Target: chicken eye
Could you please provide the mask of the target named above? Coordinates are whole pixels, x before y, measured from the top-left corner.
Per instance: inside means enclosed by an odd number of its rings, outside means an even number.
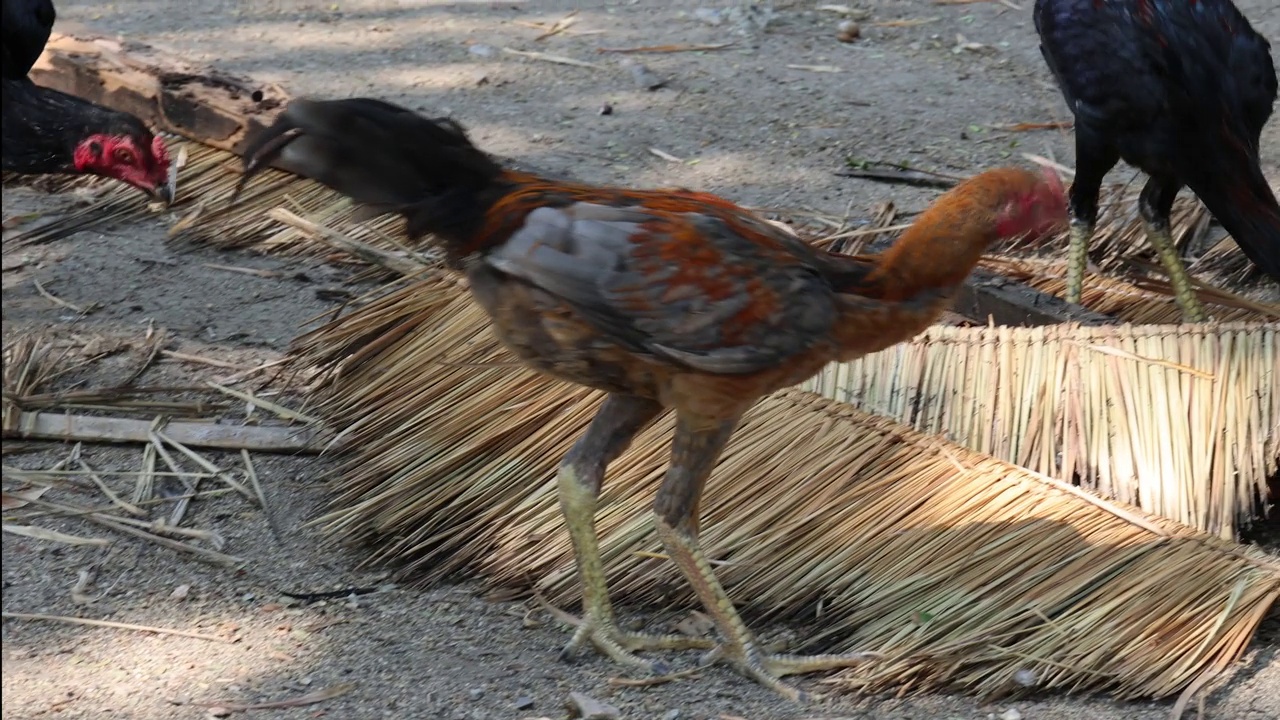
[[[134,160],[134,155],[132,151],[126,148],[116,148],[113,154],[116,161],[123,164],[132,164]]]

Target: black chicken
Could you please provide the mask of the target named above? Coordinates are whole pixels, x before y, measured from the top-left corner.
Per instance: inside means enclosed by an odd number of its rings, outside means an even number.
[[[38,86],[27,76],[48,41],[56,14],[51,0],[3,0],[3,148],[3,171],[26,174],[63,173],[91,174],[114,178],[135,187],[166,203],[171,202],[175,188],[164,140],[153,135],[138,118],[53,89]]]
[[[1149,237],[1168,273],[1180,307],[1187,318],[1197,322],[1206,318],[1178,256],[1169,228],[1169,215],[1176,195],[1183,186],[1190,187],[1260,270],[1280,282],[1280,208],[1260,169],[1258,153],[1261,130],[1269,118],[1277,95],[1277,76],[1267,43],[1229,0],[1036,0],[1034,20],[1045,59],[1075,117],[1077,171],[1070,193],[1071,225],[1067,300],[1080,301],[1086,249],[1096,221],[1099,189],[1104,176],[1121,158],[1149,175],[1138,204]]]

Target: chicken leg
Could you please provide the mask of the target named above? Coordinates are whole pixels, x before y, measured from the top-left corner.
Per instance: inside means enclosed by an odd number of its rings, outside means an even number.
[[[1095,134],[1086,127],[1079,127],[1076,131],[1077,170],[1068,194],[1070,224],[1066,287],[1064,299],[1069,303],[1080,304],[1082,297],[1083,278],[1087,263],[1087,249],[1094,232],[1098,213],[1098,203],[1102,182],[1106,174],[1120,159],[1118,151]]]
[[[1077,172],[1069,192],[1070,225],[1065,300],[1077,304],[1081,302],[1084,272],[1087,264],[1087,249],[1094,232],[1098,211],[1098,200],[1104,175],[1120,160],[1117,151],[1086,127],[1078,127],[1076,136]],[[1186,321],[1203,322],[1207,317],[1192,288],[1190,278],[1178,255],[1168,225],[1173,203],[1181,187],[1176,181],[1163,177],[1151,175],[1140,194],[1139,209],[1148,239],[1156,250],[1161,262],[1169,276],[1175,299]]]
[[[637,650],[709,649],[715,645],[711,640],[672,635],[654,636],[622,631],[617,627],[607,588],[594,522],[598,496],[607,465],[623,453],[633,438],[664,409],[659,403],[642,398],[611,394],[604,402],[582,438],[578,440],[562,462],[558,475],[558,492],[562,510],[574,549],[583,592],[583,618],[571,639],[561,652],[561,659],[571,659],[587,641],[617,663],[647,670],[657,675],[668,674],[669,668],[663,661],[649,661],[634,655]]]
[[[1181,187],[1175,180],[1151,176],[1139,196],[1139,212],[1143,220],[1148,239],[1157,251],[1160,260],[1169,276],[1175,299],[1185,318],[1191,322],[1203,322],[1207,320],[1207,316],[1193,289],[1189,275],[1177,252],[1170,228],[1170,215],[1174,201]]]
[[[656,528],[667,552],[679,568],[714,621],[722,642],[703,658],[705,663],[726,662],[742,674],[795,701],[807,700],[805,693],[780,680],[782,676],[853,666],[876,656],[872,653],[831,654],[807,656],[766,653],[743,621],[718,580],[698,541],[699,505],[705,483],[737,423],[738,418],[726,421],[705,420],[682,413],[678,416],[670,467],[655,500]]]

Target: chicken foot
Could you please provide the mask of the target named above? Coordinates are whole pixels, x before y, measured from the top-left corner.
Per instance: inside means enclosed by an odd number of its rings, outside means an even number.
[[[670,468],[655,501],[657,532],[666,550],[688,581],[715,624],[722,641],[702,659],[704,663],[726,662],[743,675],[797,702],[809,700],[811,696],[782,681],[780,677],[853,666],[877,656],[873,653],[828,654],[807,656],[769,653],[762,648],[739,614],[716,577],[710,563],[702,551],[697,537],[700,499],[705,482],[736,425],[737,419],[701,427],[693,420],[682,414],[678,419]]]
[[[599,651],[620,664],[642,669],[657,675],[669,674],[671,668],[663,661],[650,661],[635,655],[635,651],[660,650],[707,649],[715,647],[711,640],[677,635],[649,635],[621,630],[617,626],[608,591],[594,523],[600,488],[607,465],[618,457],[629,445],[634,436],[662,411],[662,405],[645,399],[612,394],[606,399],[582,438],[577,441],[562,463],[557,476],[560,503],[574,549],[583,592],[583,616],[572,637],[561,652],[561,659],[571,659],[588,641]]]

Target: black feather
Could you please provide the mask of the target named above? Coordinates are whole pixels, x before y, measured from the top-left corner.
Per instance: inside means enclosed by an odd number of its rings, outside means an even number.
[[[412,238],[427,233],[465,235],[480,221],[484,209],[480,197],[502,171],[501,166],[471,143],[463,127],[450,118],[428,118],[400,106],[367,97],[327,101],[300,99],[292,101],[271,125],[251,137],[243,153],[245,171],[235,191],[236,197],[251,177],[270,165],[314,180],[380,212],[398,212],[406,216]]]
[[[74,165],[74,150],[84,139],[97,134],[132,137],[140,147],[149,148],[154,135],[138,118],[53,89],[38,86],[26,76],[47,43],[56,15],[50,0],[3,0],[3,63],[2,136],[3,170],[27,174],[76,172]]]
[[[1148,174],[1156,185],[1171,192],[1151,192],[1165,216],[1177,189],[1186,185],[1199,197],[1257,267],[1280,282],[1280,208],[1260,169],[1258,153],[1261,131],[1271,115],[1277,92],[1277,75],[1268,43],[1229,0],[1037,0],[1033,14],[1042,53],[1076,119],[1077,175],[1071,191],[1072,214],[1090,220],[1096,215],[1097,191],[1103,176],[1120,158]]]
[[[3,46],[3,79],[18,79],[25,78],[43,50],[51,33],[57,15],[51,0],[3,0],[0,16],[3,21],[2,34]]]

